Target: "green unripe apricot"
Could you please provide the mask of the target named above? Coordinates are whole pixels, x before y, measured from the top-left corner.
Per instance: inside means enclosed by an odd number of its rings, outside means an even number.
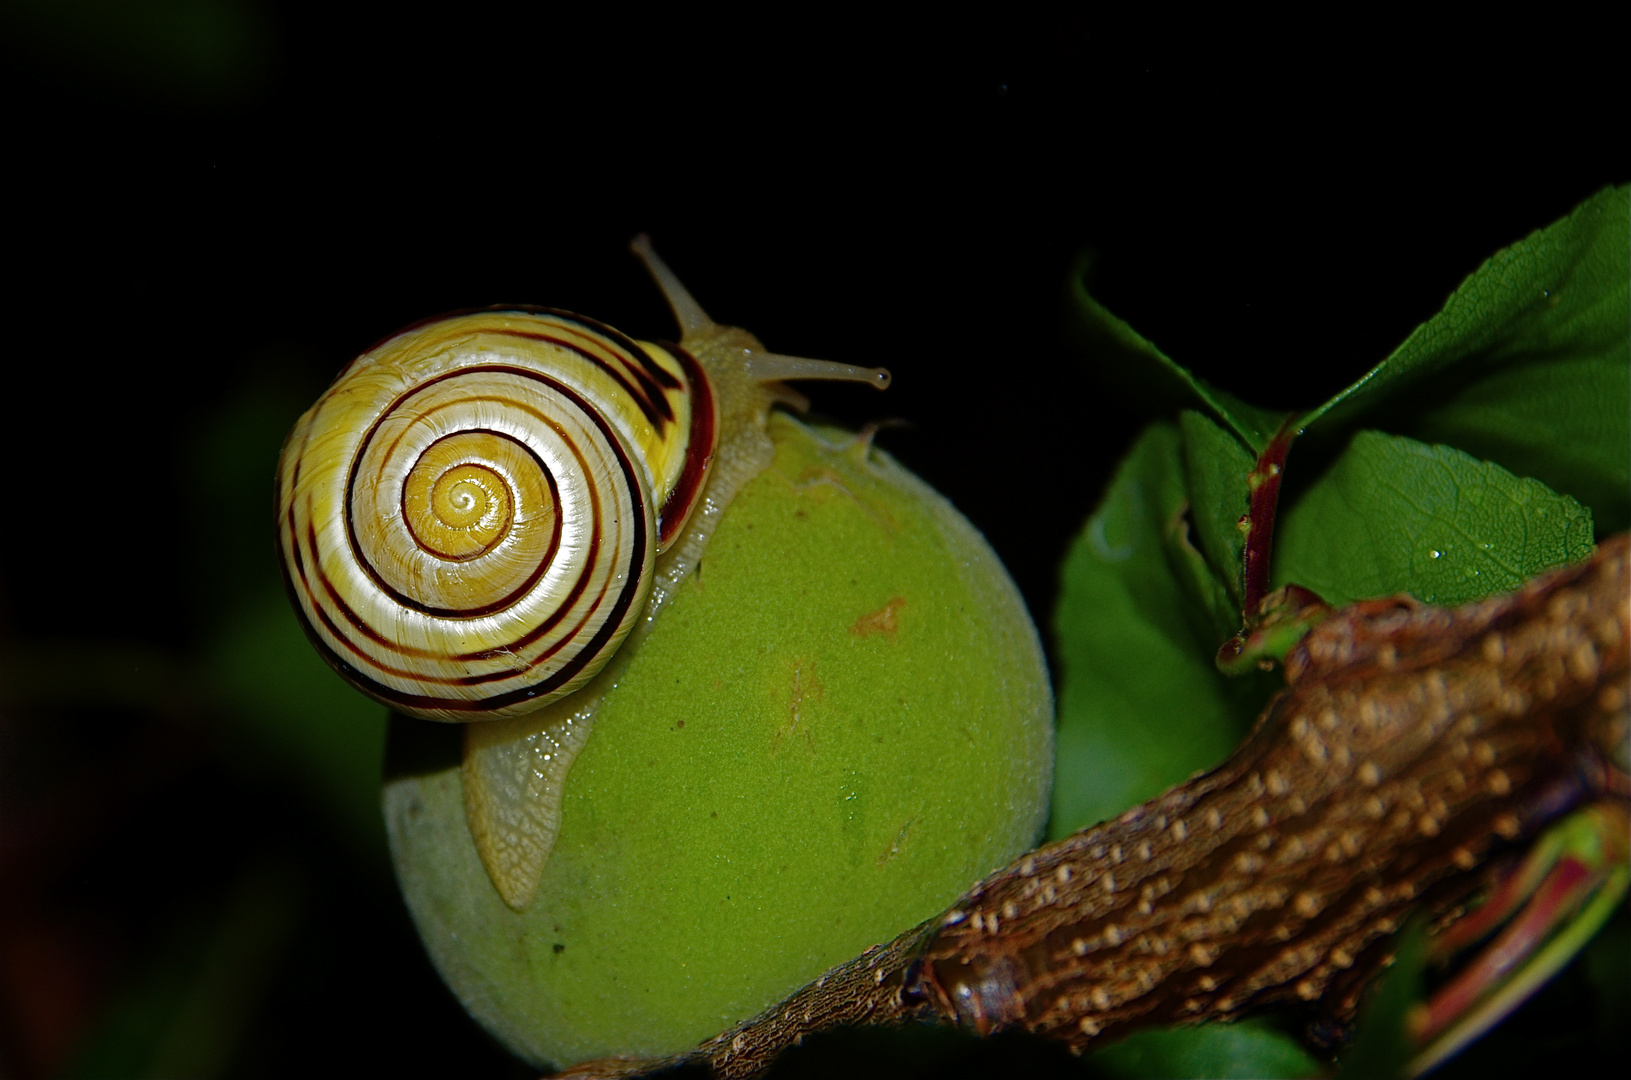
[[[397,769],[383,793],[392,854],[409,909],[436,967],[471,1014],[516,1054],[538,1067],[610,1055],[661,1055],[685,1049],[761,1010],[819,973],[936,913],[982,876],[1030,847],[1044,824],[1052,765],[1052,704],[1043,653],[1016,589],[984,539],[944,499],[868,443],[774,415],[775,462],[732,502],[695,573],[680,589],[600,708],[592,734],[566,780],[559,836],[530,907],[517,914],[496,893],[469,837],[456,758]],[[442,726],[396,718],[393,738],[447,737]]]

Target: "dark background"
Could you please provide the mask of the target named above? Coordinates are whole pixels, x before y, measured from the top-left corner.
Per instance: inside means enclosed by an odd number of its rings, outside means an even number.
[[[283,748],[239,722],[210,646],[277,584],[270,546],[271,469],[280,435],[346,360],[403,324],[444,310],[516,301],[576,309],[639,336],[671,336],[668,312],[625,248],[644,230],[714,317],[750,328],[774,350],[892,368],[893,389],[818,388],[816,410],[846,422],[890,421],[878,442],[953,499],[995,545],[1046,627],[1060,558],[1146,410],[1062,343],[1060,290],[1073,259],[1093,250],[1095,294],[1174,358],[1251,401],[1288,408],[1316,404],[1387,354],[1481,259],[1628,176],[1620,40],[1581,8],[1550,4],[1513,27],[1437,25],[1354,10],[1307,22],[1152,5],[993,8],[956,19],[798,10],[729,19],[452,6],[436,17],[245,0],[11,0],[0,7],[0,99],[6,103],[4,412],[8,451],[0,535],[0,1075],[128,1074],[171,1067],[238,1075],[307,1072],[526,1075],[466,1020],[425,963],[390,883],[376,824],[344,824],[310,771],[280,777]]]

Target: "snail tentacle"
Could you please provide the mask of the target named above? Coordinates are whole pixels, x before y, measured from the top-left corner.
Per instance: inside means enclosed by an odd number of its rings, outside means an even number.
[[[693,338],[714,330],[718,327],[674,273],[654,250],[648,236],[642,232],[631,241],[630,250],[638,257],[665,297],[682,331],[682,338]]]
[[[746,368],[749,378],[762,382],[786,380],[828,380],[862,382],[880,390],[887,389],[892,380],[891,372],[884,368],[869,368],[853,365],[760,351],[749,351],[745,357]]]

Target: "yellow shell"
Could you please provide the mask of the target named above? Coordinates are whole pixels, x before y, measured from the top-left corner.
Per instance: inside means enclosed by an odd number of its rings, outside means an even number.
[[[639,625],[648,625],[693,567],[733,495],[769,462],[773,447],[764,427],[772,404],[803,403],[781,379],[848,379],[886,387],[888,372],[768,353],[749,333],[713,323],[640,237],[633,246],[663,290],[683,328],[680,345],[639,342],[587,318],[549,309],[485,311],[431,320],[391,337],[353,362],[296,425],[283,449],[278,472],[277,538],[290,593],[308,635],[331,666],[366,694],[400,712],[437,721],[489,721],[466,728],[465,789],[470,828],[496,887],[514,908],[526,905],[552,846],[565,774],[587,738],[612,659]]]
[[[280,469],[280,543],[294,598],[318,649],[360,689],[400,712],[431,719],[494,718],[524,714],[578,689],[604,665],[642,612],[655,557],[678,532],[694,503],[716,445],[715,407],[709,380],[689,354],[631,340],[587,320],[556,312],[494,311],[443,318],[403,332],[358,359],[298,423],[285,448]]]

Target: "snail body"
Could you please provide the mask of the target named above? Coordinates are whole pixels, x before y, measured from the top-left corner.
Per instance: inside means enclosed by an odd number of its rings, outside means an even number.
[[[456,315],[409,327],[353,361],[297,424],[285,444],[278,470],[278,541],[286,582],[307,634],[330,665],[360,690],[396,711],[424,719],[470,723],[465,770],[470,829],[495,885],[511,906],[525,907],[553,843],[562,783],[593,722],[602,674],[640,624],[650,625],[678,583],[690,573],[734,493],[771,460],[766,418],[774,404],[803,402],[781,380],[830,377],[887,386],[888,372],[769,353],[747,332],[713,323],[641,238],[634,245],[669,299],[683,330],[680,345],[639,342],[589,318],[547,309],[498,310]]]

